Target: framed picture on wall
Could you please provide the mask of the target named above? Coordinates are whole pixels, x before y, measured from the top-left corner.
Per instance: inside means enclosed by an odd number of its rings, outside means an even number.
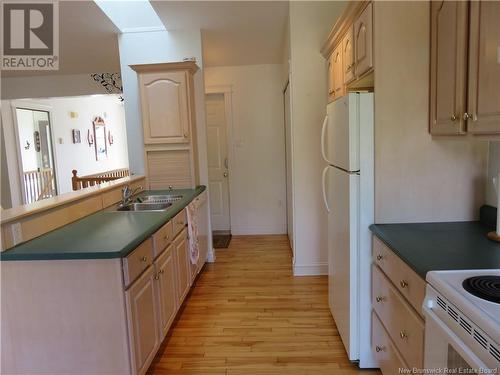
[[[107,158],[107,151],[106,132],[106,128],[104,120],[102,117],[96,117],[93,122],[94,138],[94,142],[96,157],[97,161],[103,160]]]
[[[72,135],[73,143],[76,144],[81,143],[81,135],[80,130],[74,129],[72,131]]]

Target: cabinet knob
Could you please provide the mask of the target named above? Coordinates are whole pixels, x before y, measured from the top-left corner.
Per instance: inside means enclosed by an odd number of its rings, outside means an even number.
[[[169,235],[165,235],[164,238],[165,241],[169,240]]]
[[[465,112],[463,116],[463,119],[466,120],[472,119],[472,115],[466,112]]]
[[[162,268],[159,272],[160,275],[164,273],[164,271]]]
[[[401,280],[400,283],[401,288],[406,288],[408,286],[408,282],[405,280]]]
[[[401,339],[403,339],[403,340],[408,338],[408,335],[407,334],[404,330],[399,332],[401,333],[399,334]]]
[[[153,280],[158,280],[159,279],[159,275],[158,274],[153,277],[155,279]]]
[[[450,119],[452,120],[450,121],[454,121],[453,122],[457,120],[457,119],[456,115],[453,114]]]
[[[384,350],[386,350],[385,346],[376,346],[375,348],[376,352],[386,351]]]
[[[146,257],[148,256],[143,256],[141,259],[142,262],[146,262],[148,258]]]
[[[377,260],[379,261],[383,259],[383,256],[380,254],[379,253],[376,257]]]
[[[377,296],[376,298],[376,302],[381,302],[385,300],[385,297],[381,296]]]
[[[184,138],[188,138],[188,133],[186,132],[183,134]]]

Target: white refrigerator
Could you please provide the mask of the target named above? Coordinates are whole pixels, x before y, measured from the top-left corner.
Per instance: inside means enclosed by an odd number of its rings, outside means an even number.
[[[328,255],[329,305],[340,335],[350,360],[358,363],[361,368],[378,367],[370,349],[371,333],[371,238],[369,227],[373,222],[374,210],[374,154],[373,93],[350,93],[329,104],[321,135],[321,147],[323,158],[327,164],[323,171],[323,196],[328,216]]]

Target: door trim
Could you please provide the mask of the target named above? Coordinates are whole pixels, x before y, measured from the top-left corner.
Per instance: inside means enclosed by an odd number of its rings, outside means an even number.
[[[20,198],[20,203],[25,205],[24,200],[25,193],[24,189],[22,165],[22,160],[20,148],[19,132],[16,109],[22,109],[46,112],[49,114],[49,124],[51,137],[50,142],[51,142],[54,173],[54,179],[58,196],[60,193],[60,189],[58,175],[58,167],[56,145],[54,131],[54,122],[53,107],[48,105],[41,104],[34,102],[22,100],[12,100],[10,104],[11,108],[12,120],[14,131],[16,145],[17,167],[17,173],[19,180],[19,185],[18,190],[21,195]]]
[[[231,197],[235,195],[233,189],[232,176],[234,151],[233,146],[233,136],[234,132],[232,106],[232,96],[233,90],[232,85],[209,85],[205,87],[205,95],[210,94],[224,94],[224,100],[226,123],[226,139],[228,155],[227,155],[229,175],[228,176],[229,205],[230,225],[230,230],[235,227],[235,219],[234,206],[231,201]],[[208,148],[208,139],[207,141],[207,150]]]

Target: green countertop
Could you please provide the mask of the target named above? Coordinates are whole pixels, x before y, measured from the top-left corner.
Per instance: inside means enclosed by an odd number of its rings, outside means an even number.
[[[1,261],[16,260],[46,260],[69,259],[99,259],[120,258],[125,256],[172,218],[184,208],[197,196],[205,190],[205,186],[199,186],[195,189],[181,189],[170,191],[150,191],[139,195],[166,194],[174,194],[183,195],[182,199],[176,202],[166,211],[135,212],[101,211],[67,225],[27,242],[14,247],[1,253],[0,257]]]
[[[377,224],[370,226],[371,231],[388,246],[419,275],[425,279],[427,272],[433,270],[487,269],[500,269],[500,244],[487,239],[486,234],[491,228],[479,222],[428,223],[418,224]]]

